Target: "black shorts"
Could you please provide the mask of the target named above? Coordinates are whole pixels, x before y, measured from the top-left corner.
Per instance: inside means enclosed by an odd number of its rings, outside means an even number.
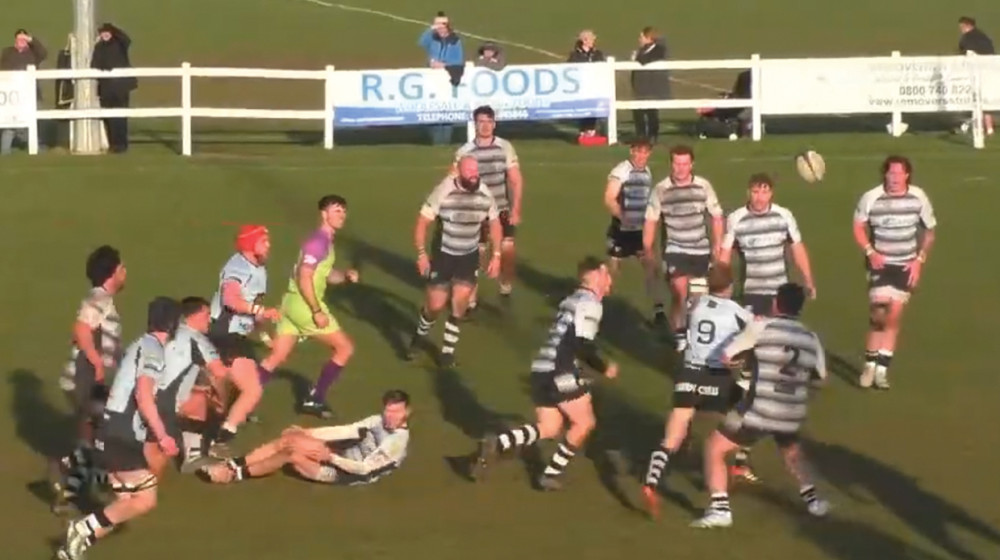
[[[477,281],[479,269],[479,255],[478,250],[465,255],[455,255],[439,252],[432,259],[428,283],[433,286],[438,286],[456,283],[475,285]]]
[[[906,300],[911,291],[909,284],[909,272],[900,264],[885,264],[882,269],[876,271],[867,266],[869,295],[876,299],[899,299]]]
[[[721,369],[698,368],[689,366],[685,366],[678,375],[675,380],[673,396],[673,407],[678,408],[693,408],[699,411],[716,412],[726,412],[734,405],[734,391],[735,383],[729,370]]]
[[[256,344],[246,335],[238,333],[231,333],[215,331],[210,331],[209,336],[210,342],[215,346],[224,365],[231,366],[235,359],[244,358],[257,362]]]
[[[664,266],[667,277],[674,277],[702,278],[707,276],[708,271],[711,259],[711,255],[694,255],[679,253],[666,253],[664,256]]]
[[[756,316],[769,317],[773,314],[773,303],[776,296],[765,294],[743,294],[741,301],[742,306]]]
[[[123,472],[141,470],[147,470],[149,466],[144,453],[143,442],[133,439],[126,439],[115,437],[104,438],[99,436],[94,443],[96,452],[96,463],[108,472]]]
[[[607,235],[608,256],[620,259],[625,258],[642,256],[643,252],[643,233],[641,230],[637,231],[622,231],[617,224],[613,224],[608,228]]]
[[[511,240],[515,238],[516,234],[517,226],[510,224],[509,213],[508,209],[499,212],[499,218],[502,230],[502,238]],[[489,221],[487,220],[482,223],[480,238],[480,242],[484,244],[489,242]]]
[[[554,408],[563,403],[577,399],[590,392],[589,381],[580,377],[579,372],[532,372],[530,379],[530,388],[531,398],[536,407]]]
[[[762,439],[772,438],[780,449],[799,442],[799,432],[775,432],[744,426],[742,420],[742,415],[735,411],[731,411],[718,429],[721,434],[734,443],[740,446],[749,448]]]

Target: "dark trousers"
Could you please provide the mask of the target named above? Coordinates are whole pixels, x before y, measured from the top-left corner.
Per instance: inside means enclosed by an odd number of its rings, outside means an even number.
[[[654,109],[640,109],[633,111],[634,124],[636,135],[654,141],[657,139],[659,132],[659,119],[658,110]]]
[[[103,119],[108,140],[109,150],[114,153],[121,153],[127,151],[128,147],[128,118],[115,117]],[[130,105],[130,93],[107,93],[100,97],[100,104],[102,108],[128,108]]]

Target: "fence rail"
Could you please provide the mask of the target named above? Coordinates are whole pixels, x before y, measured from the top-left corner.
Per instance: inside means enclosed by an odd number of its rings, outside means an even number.
[[[889,132],[897,137],[905,131],[902,113],[947,112],[972,114],[974,147],[984,147],[983,111],[1000,108],[1000,56],[903,57],[896,51],[887,57],[792,59],[763,59],[756,54],[747,59],[666,61],[643,65],[611,58],[602,63],[515,65],[496,72],[468,64],[458,85],[446,82],[447,74],[433,69],[337,70],[331,65],[322,70],[286,70],[253,68],[195,67],[186,62],[177,67],[94,70],[40,70],[33,67],[21,72],[0,72],[0,128],[28,128],[29,153],[38,154],[38,121],[116,118],[181,118],[181,153],[187,157],[193,153],[192,119],[254,119],[323,121],[325,149],[333,149],[335,127],[467,123],[467,135],[475,134],[469,114],[473,107],[486,103],[498,109],[498,120],[563,120],[581,118],[607,118],[609,143],[619,143],[618,111],[645,109],[750,109],[751,139],[761,141],[764,115],[887,114]],[[178,107],[110,109],[91,107],[39,110],[34,94],[41,80],[95,80],[124,77],[181,79],[181,99]],[[294,110],[194,107],[192,100],[193,78],[222,78],[315,81],[324,89],[324,107],[316,110]],[[619,100],[617,72],[684,71],[693,70],[750,70],[750,98],[716,98],[653,100]]]

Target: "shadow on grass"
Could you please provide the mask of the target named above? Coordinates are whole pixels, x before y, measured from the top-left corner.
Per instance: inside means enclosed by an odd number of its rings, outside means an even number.
[[[851,362],[839,355],[832,353],[827,353],[828,370],[849,385],[855,388],[859,388],[858,381],[861,374],[861,369]]]
[[[915,479],[874,458],[866,456],[841,446],[807,440],[805,444],[812,462],[821,475],[835,487],[859,500],[858,490],[871,494],[877,502],[887,508],[914,531],[948,552],[951,557],[967,560],[983,558],[972,553],[959,544],[950,533],[954,529],[963,530],[991,543],[994,548],[1000,547],[1000,530],[974,517],[959,505],[950,502],[922,488]],[[880,557],[908,558],[912,556],[885,555]],[[913,556],[920,559],[928,556]]]

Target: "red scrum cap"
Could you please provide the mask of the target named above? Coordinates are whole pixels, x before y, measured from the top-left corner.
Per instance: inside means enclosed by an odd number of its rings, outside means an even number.
[[[244,252],[253,252],[258,242],[263,239],[269,236],[269,231],[264,225],[244,225],[240,227],[235,243],[237,251]]]

